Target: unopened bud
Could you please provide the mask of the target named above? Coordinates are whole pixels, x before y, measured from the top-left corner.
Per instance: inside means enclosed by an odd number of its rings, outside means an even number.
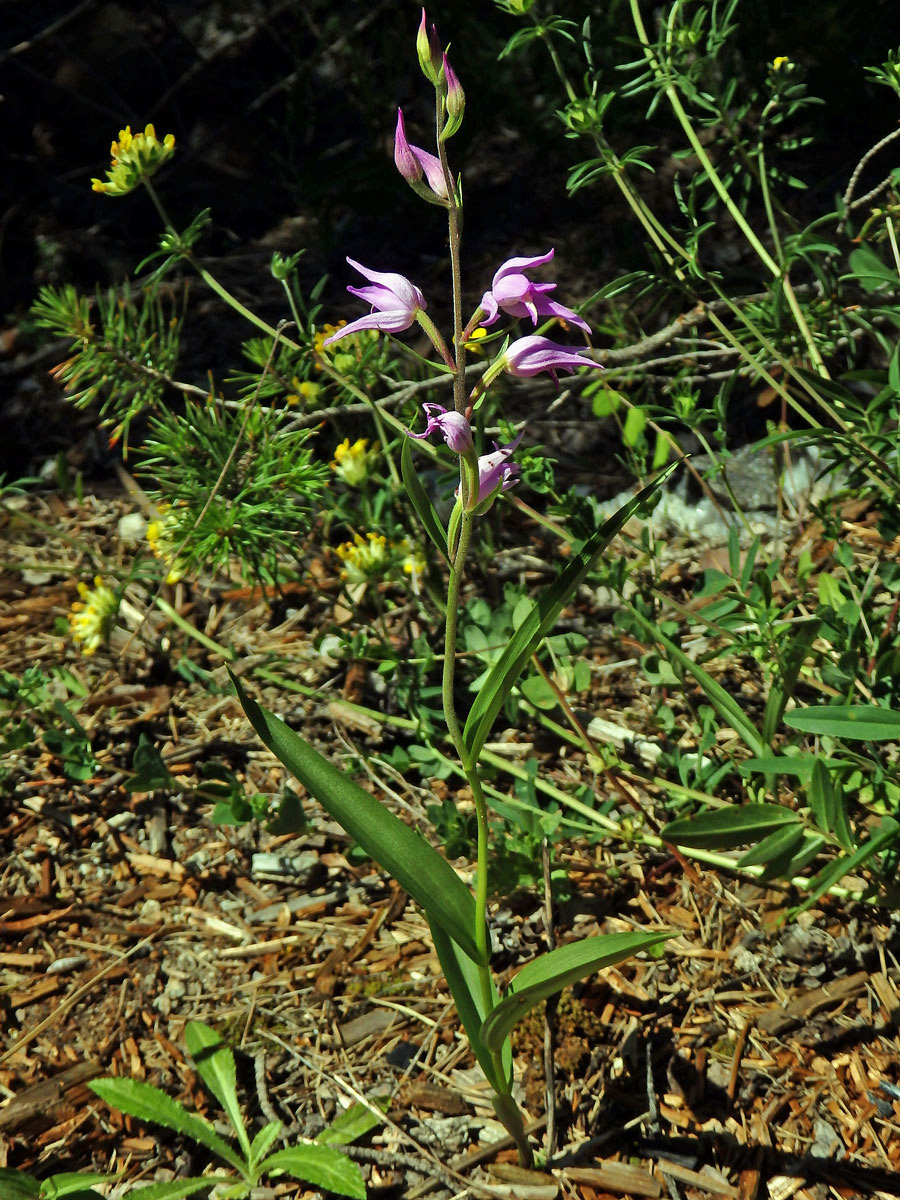
[[[442,74],[446,91],[444,103],[447,118],[441,133],[441,141],[445,141],[458,131],[462,123],[465,109],[465,95],[462,87],[445,54],[442,60]]]
[[[421,69],[426,78],[437,88],[439,84],[442,63],[442,53],[435,25],[428,26],[425,10],[423,7],[421,19],[416,41],[416,47]]]

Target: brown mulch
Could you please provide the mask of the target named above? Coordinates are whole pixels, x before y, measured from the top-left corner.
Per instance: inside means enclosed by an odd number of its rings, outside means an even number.
[[[113,535],[123,502],[86,496],[81,504],[53,497],[30,502],[0,530],[5,557],[31,566],[0,577],[0,669],[19,675],[26,666],[67,666],[90,692],[78,711],[102,770],[74,783],[42,743],[7,754],[0,814],[0,1165],[34,1171],[125,1169],[129,1181],[172,1179],[204,1168],[184,1141],[109,1110],[84,1085],[95,1076],[113,1074],[147,1080],[217,1120],[182,1046],[185,1021],[203,1019],[226,1035],[237,1054],[240,1095],[253,1125],[277,1116],[288,1140],[313,1136],[350,1103],[387,1104],[381,1124],[353,1149],[374,1192],[518,1196],[811,1198],[900,1195],[900,982],[898,922],[885,911],[829,901],[787,923],[792,896],[621,842],[564,843],[558,856],[570,880],[570,897],[549,905],[539,887],[496,908],[497,968],[508,975],[552,940],[661,924],[678,932],[661,956],[610,967],[523,1022],[516,1036],[517,1076],[536,1142],[550,1153],[551,1178],[519,1177],[453,1009],[421,914],[394,885],[353,854],[342,831],[303,797],[311,828],[298,836],[210,824],[210,804],[123,789],[138,734],[151,735],[173,773],[190,782],[205,758],[226,762],[246,778],[248,792],[279,793],[284,771],[255,739],[212,656],[187,645],[182,653],[210,673],[211,691],[174,669],[176,630],[162,626],[116,633],[112,651],[77,661],[57,623],[75,596],[74,582],[124,553]],[[199,596],[175,592],[172,601],[200,630],[234,647],[245,662],[290,658],[298,680],[321,691],[313,700],[256,682],[267,703],[333,751],[368,763],[371,787],[394,808],[424,825],[428,788],[411,786],[372,760],[384,730],[348,724],[335,702],[364,684],[322,661],[305,630],[322,628],[336,598],[326,579],[276,614],[240,586]],[[550,771],[604,788],[577,757],[546,754]],[[285,1183],[270,1195],[306,1195],[310,1189]],[[625,684],[613,673],[602,677],[610,691]],[[434,786],[453,796],[453,779]]]

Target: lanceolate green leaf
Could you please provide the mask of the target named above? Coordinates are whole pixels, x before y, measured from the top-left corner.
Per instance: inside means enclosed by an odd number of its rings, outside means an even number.
[[[36,1178],[26,1173],[0,1167],[0,1194],[10,1200],[37,1200],[40,1189],[40,1183]]]
[[[65,1172],[52,1176],[41,1183],[39,1192],[35,1191],[34,1196],[40,1195],[41,1200],[61,1200],[65,1197],[99,1197],[101,1194],[91,1189],[92,1184],[110,1184],[116,1182],[119,1176],[110,1174]],[[15,1200],[16,1193],[9,1194],[0,1186],[0,1194],[6,1200]],[[0,1175],[0,1185],[4,1181]]]
[[[888,817],[883,819],[879,826],[873,833],[870,839],[858,847],[855,852],[849,855],[841,855],[826,866],[811,880],[809,892],[802,903],[794,911],[795,916],[809,908],[831,887],[836,884],[845,875],[854,870],[868,859],[894,842],[900,843],[900,824],[894,818]]]
[[[727,807],[670,822],[660,832],[663,842],[694,848],[710,849],[735,847],[759,840],[782,826],[801,822],[798,814],[776,805],[762,803]]]
[[[752,865],[765,865],[770,873],[780,874],[780,867],[790,862],[803,843],[806,834],[802,825],[798,822],[780,826],[738,859],[737,867],[742,868]]]
[[[430,921],[440,924],[469,957],[478,962],[483,962],[474,938],[475,918],[474,897],[446,860],[419,835],[346,775],[333,766],[281,720],[247,695],[238,679],[231,676],[245,713],[261,739],[359,845],[421,905]]]
[[[810,651],[821,624],[820,618],[812,617],[792,625],[791,640],[783,651],[778,673],[772,684],[765,706],[762,725],[762,738],[766,745],[771,745],[784,713],[787,702],[793,694],[802,665]]]
[[[358,1200],[365,1200],[365,1186],[359,1167],[339,1151],[327,1146],[316,1144],[306,1144],[278,1151],[264,1160],[259,1166],[260,1174],[268,1174],[274,1171],[281,1171],[316,1187]]]
[[[497,715],[525,665],[544,637],[555,624],[561,611],[582,583],[596,560],[625,524],[681,464],[674,463],[596,531],[572,557],[555,581],[544,590],[491,669],[468,714],[463,737],[473,762],[477,759]]]
[[[697,663],[686,654],[653,623],[632,607],[631,612],[646,629],[650,637],[663,647],[670,659],[677,662],[696,679],[709,702],[723,720],[727,722],[742,739],[755,756],[762,757],[766,754],[767,748],[759,732],[733,697]]]
[[[216,1031],[201,1022],[194,1021],[188,1023],[185,1029],[185,1043],[204,1084],[220,1103],[236,1132],[244,1154],[249,1158],[250,1142],[243,1119],[237,1095],[235,1063],[233,1054]]]
[[[512,1070],[511,1049],[508,1042],[503,1043],[503,1078],[499,1075],[495,1059],[483,1041],[482,1030],[486,1012],[481,993],[481,980],[477,967],[465,956],[461,954],[453,942],[439,926],[430,922],[432,938],[439,961],[474,1055],[495,1092],[508,1091]],[[497,994],[492,978],[491,987],[496,1002]]]
[[[819,736],[831,736],[851,740],[882,741],[900,741],[900,712],[879,706],[851,705],[796,709],[784,715],[784,723],[792,728]]]
[[[371,1107],[357,1102],[339,1114],[332,1123],[319,1133],[314,1139],[317,1144],[337,1146],[350,1144],[383,1122],[377,1113],[372,1111],[372,1107],[379,1107],[385,1112],[389,1104],[389,1097],[376,1097]]]
[[[516,1023],[541,1001],[604,967],[614,965],[675,935],[669,932],[636,932],[594,936],[560,947],[526,965],[514,978],[507,995],[486,1019],[482,1027],[482,1038],[488,1050],[498,1050]]]
[[[91,1081],[86,1085],[111,1106],[139,1119],[161,1125],[181,1133],[207,1148],[244,1175],[245,1165],[238,1154],[215,1130],[209,1123],[199,1116],[190,1112],[160,1089],[134,1079],[105,1078]]]
[[[401,452],[401,473],[408,496],[426,532],[442,556],[446,559],[447,551],[446,535],[438,519],[436,511],[420,481],[414,465],[409,437],[404,437]]]
[[[128,1195],[143,1200],[181,1200],[192,1195],[203,1192],[208,1192],[218,1182],[228,1182],[228,1177],[222,1176],[209,1175],[209,1176],[166,1182],[154,1183],[147,1186],[132,1190]]]

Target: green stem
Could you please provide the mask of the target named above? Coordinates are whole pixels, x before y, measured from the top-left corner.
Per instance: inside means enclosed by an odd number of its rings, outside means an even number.
[[[237,656],[234,650],[223,646],[201,632],[193,625],[178,613],[175,608],[160,596],[155,596],[154,601],[157,608],[174,624],[191,638],[212,652],[222,657],[225,662],[234,662]]]
[[[714,189],[728,212],[765,267],[776,279],[780,279],[789,307],[806,346],[810,358],[821,378],[830,378],[787,275],[770,254],[733,200],[706,152],[693,127],[674,84],[656,56],[650,44],[640,12],[638,0],[630,0],[633,21],[647,62],[659,82],[680,125]],[[666,27],[667,41],[671,41],[675,16],[680,6],[677,0],[670,11]]]

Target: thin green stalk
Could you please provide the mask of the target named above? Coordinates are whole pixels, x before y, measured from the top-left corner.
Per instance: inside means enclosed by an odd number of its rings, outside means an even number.
[[[733,200],[700,141],[684,108],[677,90],[657,58],[649,42],[640,12],[638,0],[630,0],[633,21],[647,62],[660,83],[674,113],[715,191],[734,221],[764,265],[776,279],[780,279],[790,309],[817,372],[824,378],[829,378],[829,374],[799,304],[787,274],[772,257]],[[671,40],[675,16],[679,7],[679,0],[671,8],[666,28],[667,38]]]
[[[223,646],[203,633],[178,613],[175,608],[160,596],[155,596],[153,601],[157,608],[174,624],[191,638],[212,652],[221,656],[225,662],[234,662],[237,656],[234,650]]]

